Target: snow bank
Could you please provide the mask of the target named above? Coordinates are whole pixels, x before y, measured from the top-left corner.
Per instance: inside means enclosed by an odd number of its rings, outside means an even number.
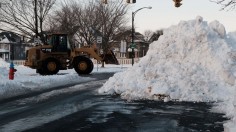
[[[34,92],[61,86],[70,85],[77,84],[75,83],[81,82],[94,80],[93,78],[85,77],[80,77],[74,70],[61,75],[45,76],[39,76],[41,75],[35,73],[35,69],[33,69],[23,66],[19,66],[15,65],[15,69],[18,69],[15,73],[15,79],[13,80],[9,80],[8,77],[9,68],[10,64],[6,62],[2,59],[0,57],[0,100],[8,98],[26,94]]]
[[[7,75],[8,77],[8,70],[10,70],[6,68],[10,66],[9,63],[5,62],[1,57],[0,59],[0,80],[4,79]]]
[[[20,65],[15,65],[14,67],[17,71],[15,72],[15,76],[14,80],[10,80],[8,79],[9,77],[8,72],[9,74],[9,68],[10,64],[6,62],[1,58],[0,59],[0,101],[4,99],[5,99],[21,95],[28,94],[33,92],[42,91],[48,89],[50,89],[56,87],[68,85],[78,84],[83,82],[95,80],[94,78],[77,76],[79,75],[74,71],[74,69],[65,70],[61,70],[57,75],[46,76],[42,76],[34,72],[37,70]],[[104,73],[109,72],[119,72],[125,70],[120,67],[117,67],[117,65],[106,65],[106,68],[101,68],[101,65],[96,65],[94,68],[93,73],[100,72]]]
[[[181,21],[178,25],[172,26],[164,31],[164,35],[161,36],[158,41],[152,43],[146,56],[141,59],[139,63],[136,64],[132,67],[121,73],[117,73],[104,84],[102,88],[99,89],[99,93],[104,94],[120,94],[122,98],[129,100],[144,99],[150,99],[154,100],[157,99],[186,101],[223,102],[219,104],[216,110],[227,113],[227,116],[232,117],[236,117],[235,106],[236,103],[235,98],[236,96],[235,91],[236,83],[235,85],[236,73],[236,46],[235,48],[236,40],[235,33],[232,33],[227,36],[224,26],[217,21],[214,21],[210,23],[203,21],[202,17],[198,16],[195,20],[185,21]]]

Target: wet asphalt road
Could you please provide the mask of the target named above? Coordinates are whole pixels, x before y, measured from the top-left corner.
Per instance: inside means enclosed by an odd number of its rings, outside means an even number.
[[[72,86],[67,86],[67,88],[61,88],[43,92],[36,95],[19,98],[15,100],[10,100],[7,102],[1,102],[0,107],[0,132],[12,132],[16,131],[37,132],[72,132],[76,131],[93,132],[170,132],[200,132],[198,131],[207,132],[220,132],[224,131],[222,123],[227,120],[223,114],[209,112],[212,107],[210,103],[193,103],[183,102],[141,101],[127,102],[119,98],[119,96],[102,95],[98,95],[96,90],[105,82],[108,77],[113,75],[113,73],[107,74],[98,73],[98,75],[89,75],[97,78],[97,81],[89,82]]]
[[[35,128],[27,131],[28,132],[32,131],[39,132],[45,131],[46,132],[72,132],[76,131],[93,132],[201,132],[220,132],[225,131],[221,123],[227,119],[222,117],[222,114],[210,113],[209,110],[211,106],[210,104],[200,103],[184,103],[170,102],[166,103],[162,102],[147,101],[129,102],[129,103],[119,99],[120,98],[114,97],[105,96],[103,97],[97,97],[101,99],[96,101],[96,103],[90,107],[83,110],[67,116],[60,119]]]

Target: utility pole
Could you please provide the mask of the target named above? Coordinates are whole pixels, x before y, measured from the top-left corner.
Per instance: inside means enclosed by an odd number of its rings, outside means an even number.
[[[35,8],[34,7],[35,19],[35,29],[36,37],[37,39],[39,35],[38,28],[38,20],[37,15],[38,17],[37,12],[37,0],[34,0],[34,4]]]

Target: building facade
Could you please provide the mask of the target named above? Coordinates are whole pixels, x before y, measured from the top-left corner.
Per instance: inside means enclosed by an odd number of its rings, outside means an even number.
[[[0,35],[0,57],[6,61],[13,60],[24,60],[25,58],[25,49],[26,47],[23,43],[22,45],[21,37],[11,32],[1,32]]]
[[[135,33],[134,38],[134,46],[132,47],[132,44],[131,31],[127,31],[117,35],[116,36],[111,43],[113,48],[113,51],[116,56],[119,60],[121,58],[125,58],[127,59],[132,58],[132,48],[135,48],[134,49],[134,58],[140,58],[146,55],[147,51],[148,51],[149,45],[150,43],[145,41],[143,35],[137,32]],[[125,49],[124,47],[125,45]]]

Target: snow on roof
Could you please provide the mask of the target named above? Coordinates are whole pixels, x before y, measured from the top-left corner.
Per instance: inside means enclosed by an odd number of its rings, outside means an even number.
[[[10,43],[10,42],[6,36],[5,38],[0,41],[0,43]]]

